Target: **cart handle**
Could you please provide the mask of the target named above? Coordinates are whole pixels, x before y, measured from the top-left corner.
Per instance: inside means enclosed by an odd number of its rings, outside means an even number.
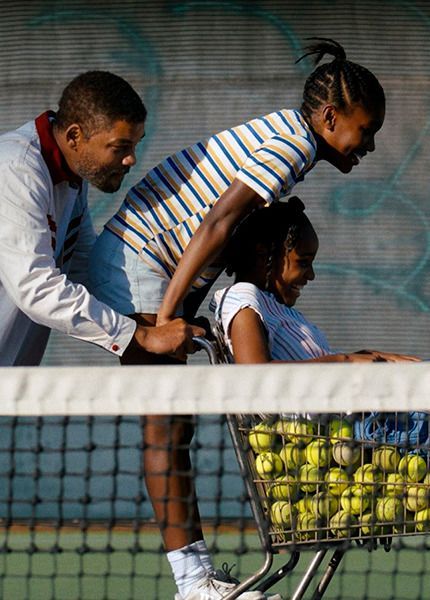
[[[219,362],[215,344],[202,336],[193,336],[192,340],[199,350],[204,350],[207,354],[211,365],[212,364],[218,364]]]

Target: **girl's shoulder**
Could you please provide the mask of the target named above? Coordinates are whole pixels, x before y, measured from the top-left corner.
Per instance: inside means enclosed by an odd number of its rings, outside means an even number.
[[[224,312],[233,310],[234,307],[242,306],[255,306],[260,304],[265,293],[256,286],[257,285],[247,282],[240,282],[216,291],[213,296],[212,300],[210,304],[210,310],[219,315],[222,310]]]
[[[216,292],[215,293],[215,297],[219,299],[223,297],[228,298],[235,298],[243,296],[258,298],[265,293],[254,284],[249,282],[238,282],[234,284]]]

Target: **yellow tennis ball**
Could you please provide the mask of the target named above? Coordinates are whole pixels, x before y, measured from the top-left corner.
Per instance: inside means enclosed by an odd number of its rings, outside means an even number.
[[[278,500],[285,500],[291,502],[295,502],[297,498],[298,494],[298,481],[294,476],[290,475],[282,475],[276,478],[274,482],[269,489],[269,494],[273,499]]]
[[[340,501],[342,509],[353,514],[357,515],[365,513],[370,506],[371,502],[370,496],[364,493],[362,487],[357,485],[353,485],[344,490],[341,496]]]
[[[273,448],[276,439],[276,435],[270,425],[264,422],[261,422],[251,429],[248,435],[248,440],[249,444],[254,451],[254,452],[259,453],[267,451]]]
[[[398,498],[394,497],[384,497],[377,500],[376,504],[375,513],[378,522],[386,523],[384,522],[393,522],[398,523],[403,520],[404,509],[402,501]]]
[[[395,472],[400,461],[401,457],[397,449],[393,446],[385,445],[387,446],[382,446],[374,450],[373,457],[373,464],[379,469],[387,473]]]
[[[325,479],[327,490],[332,494],[336,496],[340,496],[348,486],[350,483],[350,479],[345,469],[338,467],[331,467],[325,475]]]
[[[386,478],[383,484],[383,493],[388,496],[392,496],[403,497],[406,491],[406,482],[404,477],[399,473],[389,473]]]
[[[306,444],[310,442],[315,430],[315,426],[312,422],[305,419],[294,419],[286,422],[286,434],[290,441],[294,443]]]
[[[305,449],[306,453],[306,461],[311,464],[319,468],[324,468],[328,466],[330,462],[330,453],[328,444],[325,440],[321,439],[315,439],[308,444]]]
[[[299,474],[299,486],[302,491],[307,492],[313,492],[316,490],[318,483],[321,479],[322,476],[318,468],[314,466],[309,464],[305,464],[300,467]]]
[[[384,526],[376,522],[376,515],[372,512],[367,512],[359,517],[358,516],[362,535],[366,536],[379,537],[377,536],[387,535],[393,531],[391,526]]]
[[[354,526],[358,525],[358,521],[356,516],[347,511],[341,510],[334,514],[330,519],[329,524],[331,531],[335,537],[339,538],[343,538],[348,537],[352,535]]]
[[[312,513],[312,502],[313,496],[307,495],[305,495],[305,496],[296,502],[295,505],[297,512],[301,513],[305,513],[307,512]]]
[[[284,419],[279,419],[274,423],[273,428],[276,433],[288,439],[288,431],[290,427],[290,420]]]
[[[334,444],[339,443],[337,442],[347,441],[353,438],[353,426],[350,422],[343,418],[336,417],[329,420],[329,434],[331,443]]]
[[[361,532],[364,536],[377,536],[381,534],[381,527],[378,525],[376,525],[376,519],[375,515],[371,512],[367,512],[361,516],[359,520],[360,524]]]
[[[415,512],[419,511],[425,508],[430,508],[430,489],[424,486],[408,485],[406,491],[405,505],[408,511]]]
[[[301,513],[297,516],[296,530],[296,534],[299,540],[303,541],[315,539],[319,538],[321,534],[321,530],[319,526],[319,522],[313,514],[309,512]]]
[[[289,502],[285,501],[276,501],[271,505],[270,510],[270,518],[273,524],[287,529],[291,529],[295,521],[296,514],[296,510]]]
[[[360,448],[356,445],[351,442],[338,442],[333,445],[332,450],[333,459],[341,466],[349,466],[355,464],[359,460],[360,456]]]
[[[406,477],[407,481],[412,482],[419,482],[425,478],[427,471],[426,461],[420,456],[415,454],[408,454],[402,457],[399,463],[398,468],[399,473]]]
[[[382,473],[373,465],[369,463],[365,463],[356,470],[353,476],[354,480],[357,484],[362,485],[364,489],[367,493],[375,493],[379,487],[382,480]]]
[[[430,508],[426,508],[415,513],[416,523],[416,529],[421,532],[426,532],[430,531]]]
[[[300,466],[304,464],[306,460],[305,448],[293,443],[288,443],[279,450],[279,455],[284,464],[287,471],[293,470],[294,471],[298,470]]]
[[[322,518],[326,519],[332,516],[339,508],[339,499],[335,496],[327,492],[319,492],[313,496],[312,501],[312,511],[316,518]]]
[[[273,479],[282,473],[283,468],[283,464],[281,459],[278,454],[271,451],[267,451],[257,455],[255,461],[255,467],[258,474],[261,478],[266,479]]]

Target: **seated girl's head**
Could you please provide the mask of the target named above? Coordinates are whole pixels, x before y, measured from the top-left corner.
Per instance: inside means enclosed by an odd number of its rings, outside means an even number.
[[[382,126],[385,115],[385,97],[383,89],[376,77],[367,69],[361,65],[347,60],[345,51],[341,45],[333,40],[322,38],[312,38],[317,42],[307,48],[308,52],[301,59],[310,55],[314,57],[317,65],[326,53],[335,57],[332,61],[319,65],[311,74],[305,82],[301,112],[319,138],[318,147],[319,158],[327,160],[344,173],[349,172],[365,154],[375,149],[374,139],[377,132]]]
[[[236,282],[243,281],[253,283],[262,290],[273,293],[278,301],[288,306],[293,306],[300,295],[302,287],[314,279],[313,261],[318,249],[318,237],[304,210],[304,205],[298,197],[292,197],[286,202],[273,203],[267,208],[255,210],[238,226],[226,250],[227,274],[235,276]]]

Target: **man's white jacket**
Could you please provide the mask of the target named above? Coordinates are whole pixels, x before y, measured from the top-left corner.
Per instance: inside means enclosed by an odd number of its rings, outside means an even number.
[[[52,113],[46,113],[16,130],[0,136],[0,365],[39,365],[47,343],[50,329],[55,329],[79,339],[96,344],[120,356],[131,340],[136,326],[134,321],[117,313],[90,295],[85,286],[88,254],[96,238],[87,206],[87,185],[69,171],[52,134]]]

